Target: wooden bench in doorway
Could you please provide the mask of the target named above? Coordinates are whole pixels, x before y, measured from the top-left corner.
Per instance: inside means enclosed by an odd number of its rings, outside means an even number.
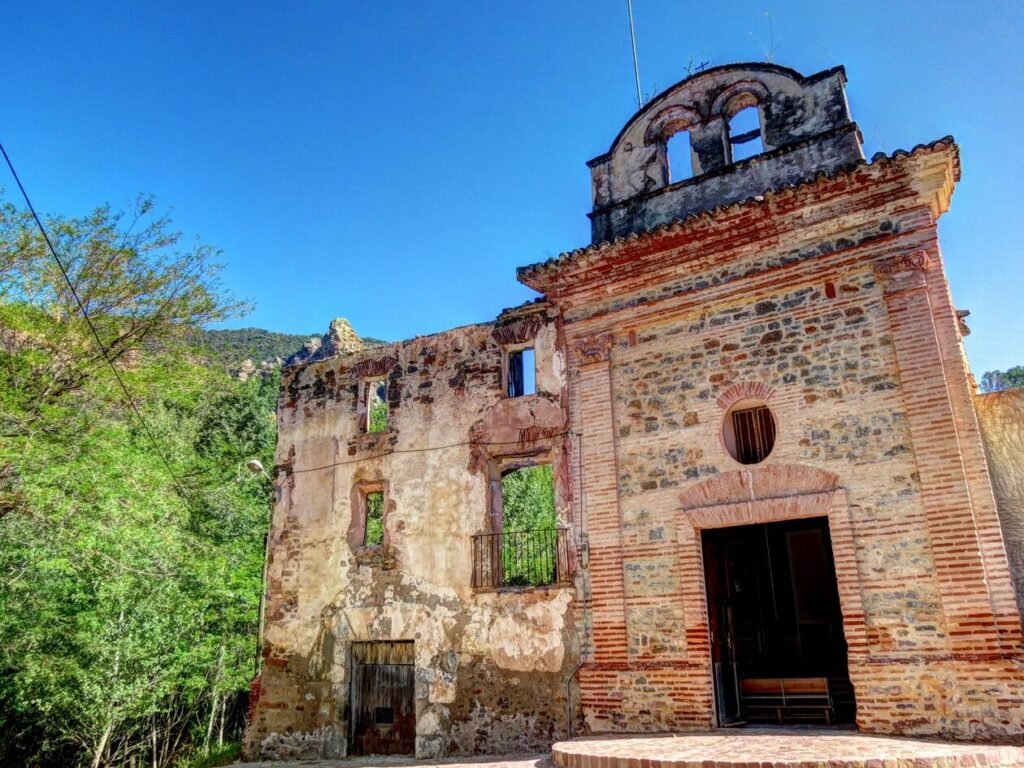
[[[810,678],[747,678],[740,681],[743,716],[748,722],[773,720],[780,725],[787,721],[821,717],[827,725],[832,725],[833,707],[828,678],[820,677]]]

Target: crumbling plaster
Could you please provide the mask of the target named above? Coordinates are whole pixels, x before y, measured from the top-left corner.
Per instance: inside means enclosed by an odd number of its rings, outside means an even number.
[[[271,534],[264,672],[248,749],[273,757],[334,757],[346,754],[349,644],[364,640],[413,640],[416,660],[417,756],[534,748],[565,732],[564,682],[579,655],[573,586],[482,592],[471,588],[472,536],[490,529],[488,462],[497,459],[552,461],[556,470],[556,501],[563,525],[571,525],[564,362],[559,341],[560,320],[540,305],[506,312],[496,323],[476,325],[302,365],[285,371],[279,412],[278,493]],[[363,547],[349,535],[358,506],[353,489],[366,482],[385,489],[385,541],[381,547]],[[509,399],[503,389],[503,338],[535,345],[537,394]],[[378,373],[386,365],[390,427],[382,433],[359,432],[359,373]]]

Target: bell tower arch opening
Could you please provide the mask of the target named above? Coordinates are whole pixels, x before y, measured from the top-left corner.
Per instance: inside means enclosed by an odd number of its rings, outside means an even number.
[[[692,178],[693,172],[691,137],[689,131],[684,129],[676,132],[666,141],[666,150],[668,161],[670,184]]]

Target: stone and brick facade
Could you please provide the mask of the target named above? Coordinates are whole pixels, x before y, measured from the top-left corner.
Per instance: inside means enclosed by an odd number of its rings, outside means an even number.
[[[710,529],[810,518],[827,519],[858,728],[877,733],[992,739],[1024,735],[1024,679],[1021,626],[1011,562],[1020,584],[1020,460],[1001,436],[1020,436],[1021,405],[978,406],[938,242],[936,221],[947,209],[960,171],[958,149],[950,137],[865,161],[847,105],[842,68],[804,77],[781,66],[750,64],[714,68],[671,87],[634,116],[605,155],[593,160],[593,244],[517,272],[543,299],[503,313],[496,321],[305,363],[286,370],[280,402],[277,487],[268,571],[264,665],[246,739],[249,755],[343,756],[350,736],[350,649],[353,642],[414,641],[417,756],[532,749],[576,732],[652,732],[710,728],[718,725],[701,535]],[[565,577],[549,587],[474,588],[471,536],[494,530],[494,488],[504,466],[552,463],[559,523],[570,531]],[[732,407],[749,401],[770,408],[777,431],[768,458],[753,465],[732,458],[723,426]],[[387,489],[384,544],[360,546],[360,486]],[[390,419],[386,432],[360,432],[360,393],[367,378],[386,380]],[[759,113],[762,153],[735,163],[728,125],[735,112],[752,106]],[[524,344],[536,349],[536,394],[507,397],[506,352]],[[672,182],[666,142],[679,131],[689,132],[691,177]],[[996,499],[987,451],[998,471]]]

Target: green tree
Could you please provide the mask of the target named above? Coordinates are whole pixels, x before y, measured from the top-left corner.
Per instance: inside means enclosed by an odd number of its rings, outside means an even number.
[[[25,216],[11,206],[0,206],[0,727],[0,764],[122,766],[142,763],[162,768],[181,756],[224,741],[238,725],[239,703],[252,672],[270,484],[242,469],[248,457],[272,463],[276,384],[257,378],[243,383],[203,363],[202,351],[189,346],[201,324],[229,316],[243,307],[217,286],[213,249],[202,245],[184,248],[167,219],[153,215],[152,200],[141,199],[128,215],[102,208],[79,219],[55,218],[47,221],[80,295],[148,425],[145,432],[133,415],[51,258]]]
[[[555,502],[552,465],[545,464],[520,468],[502,475],[503,530],[502,555],[505,582],[515,585],[551,583],[555,575],[557,552],[556,530],[558,526]]]
[[[982,392],[992,392],[1013,389],[1024,388],[1024,366],[1015,366],[1003,371],[989,371],[983,374],[980,386]]]

